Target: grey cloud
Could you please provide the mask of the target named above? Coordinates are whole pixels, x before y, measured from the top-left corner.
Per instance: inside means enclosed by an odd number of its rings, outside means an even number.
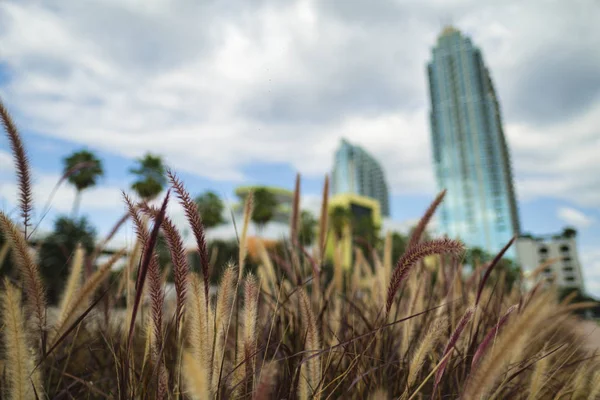
[[[346,20],[341,27],[322,17],[316,30],[323,33],[316,42],[293,49],[294,69],[289,71],[288,80],[275,78],[258,87],[259,95],[244,99],[240,107],[243,113],[261,120],[319,123],[336,122],[344,115],[375,115],[394,111],[420,108],[426,100],[426,83],[424,73],[424,65],[428,50],[428,44],[424,35],[420,35],[422,27],[408,34],[401,23],[391,29],[381,30],[377,27],[366,27],[362,30],[353,30],[354,25]],[[330,30],[343,32],[343,40],[326,36]],[[270,76],[266,65],[266,76]]]
[[[64,22],[74,30],[83,34],[83,38],[100,53],[122,66],[128,74],[138,72],[149,73],[163,71],[206,53],[216,44],[210,36],[211,20],[209,7],[203,7],[207,10],[199,10],[197,6],[192,12],[154,14],[128,8],[122,4],[96,1],[92,6],[87,2],[74,2],[67,5],[60,2],[60,12],[66,16]]]
[[[524,63],[523,71],[518,75],[515,84],[516,89],[507,103],[507,116],[519,121],[533,122],[544,125],[571,118],[587,111],[595,102],[600,101],[600,57],[594,57],[589,48],[568,49],[562,48],[547,48],[542,51],[538,51],[530,61]]]
[[[359,24],[364,28],[373,29],[374,26],[380,26],[383,24],[388,24],[401,25],[407,22],[409,16],[404,7],[397,3],[377,1],[378,2],[371,2],[367,0],[351,0],[347,1],[329,0],[319,2],[318,6],[326,14],[355,24]]]
[[[425,27],[432,30],[439,30],[443,25],[460,16],[472,12],[474,8],[482,8],[475,2],[470,0],[464,1],[439,1],[422,2],[417,0],[399,1],[386,1],[354,0],[343,1],[337,0],[327,0],[318,2],[317,6],[327,15],[370,30],[377,30],[381,28],[389,28],[398,29],[405,34],[412,28],[421,29]]]
[[[264,121],[295,123],[327,123],[338,121],[341,116],[350,114],[371,115],[402,109],[414,105],[416,97],[420,97],[415,89],[387,74],[379,72],[371,66],[351,64],[355,60],[340,53],[340,59],[349,61],[344,68],[336,71],[331,71],[328,85],[324,82],[311,85],[305,83],[292,86],[282,86],[266,91],[259,96],[246,100],[240,107],[244,113],[256,119]]]

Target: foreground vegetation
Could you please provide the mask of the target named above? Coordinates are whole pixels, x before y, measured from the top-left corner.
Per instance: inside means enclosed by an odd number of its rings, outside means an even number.
[[[324,259],[330,230],[326,179],[324,187],[322,209],[312,253],[305,249],[301,240],[300,181],[296,186],[289,241],[276,253],[259,246],[259,262],[254,274],[248,271],[247,232],[253,212],[253,196],[246,197],[237,258],[221,269],[211,260],[198,207],[174,172],[166,171],[169,188],[159,208],[123,195],[139,239],[132,249],[124,249],[101,266],[95,262],[106,240],[94,247],[78,245],[68,261],[68,272],[55,309],[50,309],[42,265],[33,258],[28,247],[33,206],[29,167],[23,143],[6,110],[0,104],[0,114],[15,157],[21,214],[18,222],[0,212],[0,225],[17,272],[14,279],[4,279],[1,292],[2,360],[0,367],[0,396],[13,399],[60,398],[116,398],[201,399],[214,398],[291,399],[295,398],[448,399],[596,399],[600,394],[600,362],[577,329],[580,322],[572,312],[591,304],[570,304],[573,295],[558,302],[555,288],[534,284],[532,290],[524,290],[521,281],[507,281],[507,270],[498,266],[505,250],[469,274],[463,272],[464,245],[452,239],[424,239],[423,234],[444,193],[436,198],[413,231],[404,251],[393,260],[392,235],[387,236],[381,248],[357,247],[351,268],[341,266],[341,247],[337,246],[330,268]],[[165,211],[168,203],[176,200],[182,205],[197,244],[199,269],[189,268],[180,233]],[[171,273],[177,295],[173,304],[165,303],[164,282]],[[161,232],[169,254],[168,266],[162,265],[156,247]],[[111,274],[111,266],[127,251],[128,263],[117,275]],[[428,267],[422,260],[433,255],[439,258],[436,267]],[[216,294],[209,286],[218,273]]]

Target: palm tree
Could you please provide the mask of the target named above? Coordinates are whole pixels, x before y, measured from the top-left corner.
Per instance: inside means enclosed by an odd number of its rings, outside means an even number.
[[[254,211],[252,216],[252,220],[256,225],[258,231],[262,232],[266,224],[273,219],[278,202],[276,197],[273,192],[263,187],[259,187],[254,192],[253,200],[254,202]]]
[[[145,201],[150,201],[157,197],[163,190],[167,183],[166,175],[166,168],[161,157],[160,156],[147,153],[144,157],[137,159],[137,167],[129,169],[129,172],[137,176],[137,180],[132,184],[131,188]]]
[[[203,225],[207,228],[211,228],[219,225],[224,222],[223,215],[224,206],[222,201],[217,194],[211,191],[207,191],[195,198],[195,202],[197,206],[202,219]]]
[[[101,160],[96,157],[93,153],[87,150],[80,150],[63,159],[63,168],[64,176],[67,176],[68,182],[74,186],[76,190],[76,194],[73,205],[72,215],[73,219],[77,216],[81,200],[81,194],[83,190],[96,185],[99,178],[104,175],[104,172]]]

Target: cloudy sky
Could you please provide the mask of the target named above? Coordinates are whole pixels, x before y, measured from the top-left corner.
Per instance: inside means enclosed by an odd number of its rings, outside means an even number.
[[[593,0],[519,1],[431,0],[169,1],[115,0],[93,1],[4,1],[0,3],[0,93],[23,133],[34,166],[36,203],[41,209],[61,172],[61,157],[86,146],[103,157],[107,174],[100,186],[84,194],[81,212],[92,217],[100,232],[106,232],[123,211],[119,190],[132,182],[127,173],[133,159],[148,151],[159,153],[180,174],[193,194],[211,189],[232,200],[234,187],[243,183],[264,183],[292,188],[295,171],[302,173],[306,208],[315,208],[324,175],[330,170],[334,150],[342,136],[361,145],[382,161],[392,192],[392,218],[399,226],[418,217],[435,193],[431,163],[427,87],[424,70],[440,29],[449,21],[471,37],[482,50],[499,94],[515,172],[522,227],[530,233],[552,233],[569,224],[580,229],[580,249],[588,290],[600,296],[600,23],[600,2]],[[7,141],[0,139],[0,205],[4,211],[14,210],[15,185]],[[70,211],[74,191],[66,187],[57,192],[46,226],[59,214]]]

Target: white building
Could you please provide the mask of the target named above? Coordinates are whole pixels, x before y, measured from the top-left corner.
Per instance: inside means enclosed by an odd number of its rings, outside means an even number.
[[[549,265],[541,272],[541,276],[561,288],[569,288],[578,289],[584,293],[584,285],[580,262],[577,250],[576,233],[572,231],[565,230],[562,234],[547,236],[522,236],[517,239],[516,243],[516,247],[518,262],[525,273],[531,272],[547,261],[553,259],[558,259]]]

